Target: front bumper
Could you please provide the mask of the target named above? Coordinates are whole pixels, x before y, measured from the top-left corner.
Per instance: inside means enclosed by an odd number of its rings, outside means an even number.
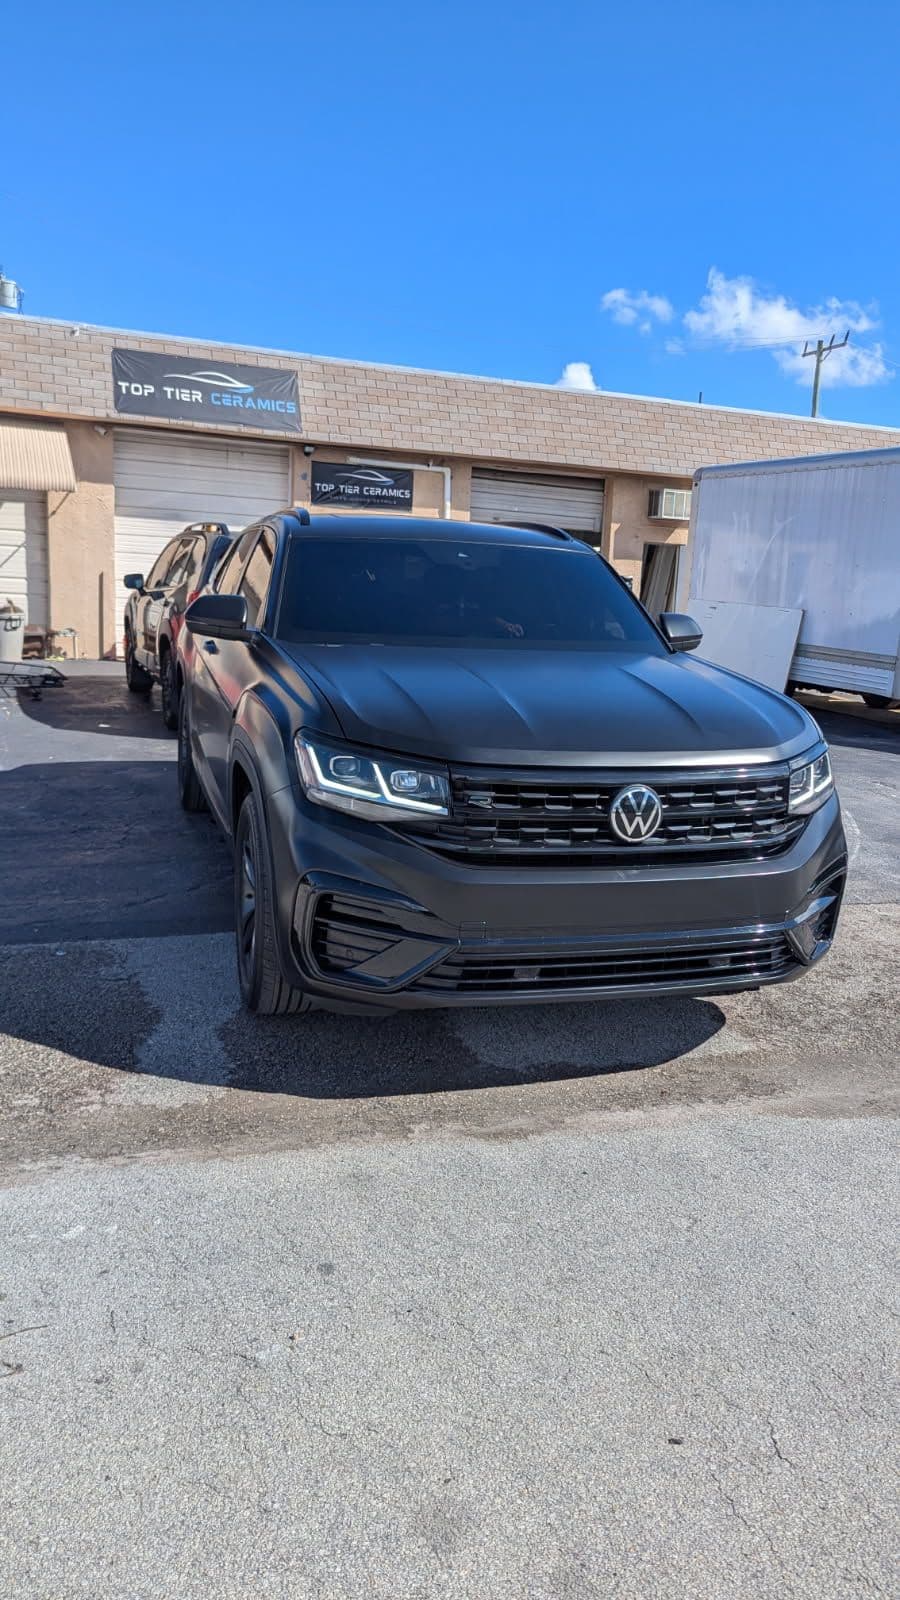
[[[299,802],[293,789],[268,797],[280,953],[286,979],[324,1002],[404,1008],[511,1004],[669,993],[716,994],[792,980],[823,956],[833,940],[846,872],[846,849],[837,799],[831,796],[784,853],[754,861],[579,868],[474,866],[440,856],[410,836]]]

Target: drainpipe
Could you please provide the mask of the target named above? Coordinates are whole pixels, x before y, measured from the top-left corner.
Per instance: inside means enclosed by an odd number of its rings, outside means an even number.
[[[369,465],[382,468],[397,468],[416,471],[438,473],[443,476],[444,491],[443,496],[443,517],[449,520],[451,516],[451,468],[444,466],[414,462],[349,456],[346,462],[351,465]]]

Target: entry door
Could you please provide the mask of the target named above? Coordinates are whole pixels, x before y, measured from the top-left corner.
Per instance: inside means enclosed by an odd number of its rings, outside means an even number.
[[[117,636],[120,650],[126,593],[121,583],[126,572],[149,572],[166,543],[192,521],[224,521],[233,532],[290,503],[289,447],[259,442],[192,437],[183,433],[120,428],[115,435],[115,557],[117,604]]]
[[[47,501],[45,493],[36,491],[16,492],[0,489],[0,606],[9,599],[26,614],[25,622],[45,629],[48,625]]]
[[[640,599],[648,612],[655,617],[661,613],[673,609],[675,602],[679,546],[646,543],[643,550]]]

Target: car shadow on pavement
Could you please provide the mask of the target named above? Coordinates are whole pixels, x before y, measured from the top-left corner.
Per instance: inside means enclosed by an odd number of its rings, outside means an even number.
[[[0,772],[0,884],[0,943],[160,937],[174,934],[224,932],[233,926],[231,855],[225,841],[206,815],[187,817],[177,802],[174,758],[145,760],[31,761]]]
[[[657,1067],[681,1057],[711,1040],[726,1023],[722,1011],[712,1002],[687,998],[663,998],[532,1007],[389,1013],[381,1017],[357,1017],[317,1012],[300,1019],[258,1019],[240,1009],[219,1031],[229,1064],[228,1087],[238,1090],[326,1099],[374,1098],[503,1087],[597,1076]]]
[[[104,1098],[122,1076],[230,1090],[233,1097],[268,1095],[332,1101],[383,1098],[524,1085],[610,1075],[662,1066],[699,1050],[722,1030],[726,1018],[714,1001],[677,997],[553,1005],[352,1015],[314,1012],[302,1017],[267,1019],[252,1016],[238,1004],[230,937],[197,941],[153,941],[129,948],[128,942],[86,940],[62,945],[0,946],[0,1063],[5,1038],[38,1047],[38,1056],[21,1056],[24,1088],[30,1084],[28,1062],[37,1063],[43,1104],[57,1116],[86,1097]],[[9,1056],[7,1077],[0,1071],[0,1121],[17,1093],[16,1054]]]
[[[174,741],[174,736],[165,729],[159,709],[158,691],[140,695],[130,693],[125,682],[123,669],[122,679],[85,677],[66,681],[62,686],[45,690],[38,701],[25,691],[18,694],[20,709],[30,721],[59,732],[79,734],[103,734],[114,737],[145,738]]]

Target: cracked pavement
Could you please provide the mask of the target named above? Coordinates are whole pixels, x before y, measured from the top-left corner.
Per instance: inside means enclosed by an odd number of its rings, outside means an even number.
[[[263,1600],[357,1600],[610,1600],[886,1596],[896,1588],[897,933],[900,920],[900,718],[822,714],[847,815],[853,870],[836,951],[802,983],[729,999],[255,1023],[236,1007],[230,936],[230,861],[210,823],[177,812],[171,772],[174,748],[152,708],[126,695],[117,670],[72,679],[55,700],[0,704],[0,1407],[4,1513],[0,1523],[0,1592],[42,1600]]]

